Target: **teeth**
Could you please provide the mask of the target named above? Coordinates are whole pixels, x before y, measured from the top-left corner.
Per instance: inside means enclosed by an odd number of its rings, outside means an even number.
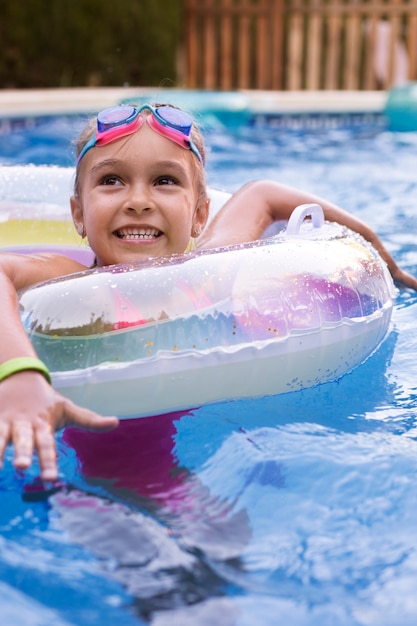
[[[138,239],[153,239],[158,237],[160,233],[158,230],[149,228],[145,229],[144,228],[136,229],[131,228],[117,231],[117,235],[121,238]]]

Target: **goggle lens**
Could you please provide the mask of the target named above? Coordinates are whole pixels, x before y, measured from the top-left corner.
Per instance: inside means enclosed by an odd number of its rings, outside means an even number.
[[[191,131],[192,125],[192,120],[191,116],[187,113],[178,109],[172,108],[174,107],[165,106],[163,107],[158,107],[155,111],[162,122],[172,127],[186,135],[189,136]]]
[[[117,107],[108,108],[100,112],[97,117],[97,130],[101,133],[111,129],[117,126],[128,124],[136,118],[137,114],[137,109],[131,106]]]

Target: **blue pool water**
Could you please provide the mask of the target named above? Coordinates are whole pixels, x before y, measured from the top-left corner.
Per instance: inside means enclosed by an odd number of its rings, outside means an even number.
[[[264,626],[415,626],[417,619],[417,554],[415,532],[417,525],[417,328],[417,294],[406,290],[398,292],[391,331],[380,349],[361,366],[338,381],[312,389],[271,398],[204,407],[187,412],[125,423],[118,431],[99,435],[69,429],[58,435],[61,484],[50,490],[38,483],[36,466],[26,473],[13,472],[10,450],[0,480],[0,619],[7,626],[173,625]],[[366,124],[302,130],[261,123],[231,132],[219,129],[207,132],[209,184],[232,191],[251,178],[270,178],[307,189],[333,200],[370,223],[403,268],[417,275],[416,215],[417,211],[417,133],[397,134],[386,132],[381,125]],[[71,139],[81,123],[78,119],[64,117],[2,135],[0,163],[52,163],[69,166],[72,156]]]

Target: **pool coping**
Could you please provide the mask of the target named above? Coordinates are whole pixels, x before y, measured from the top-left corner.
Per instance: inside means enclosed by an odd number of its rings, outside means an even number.
[[[120,88],[69,88],[34,90],[0,90],[0,119],[12,119],[41,116],[86,113],[94,113],[103,108],[116,104],[122,100],[128,98],[166,93],[175,89],[147,87],[124,87]],[[321,113],[325,114],[350,113],[383,113],[388,92],[381,91],[272,91],[240,90],[236,92],[246,96],[250,112],[254,114],[286,114]]]

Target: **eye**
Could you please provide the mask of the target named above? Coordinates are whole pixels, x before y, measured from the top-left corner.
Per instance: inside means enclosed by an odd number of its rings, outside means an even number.
[[[105,186],[114,186],[122,183],[119,177],[115,175],[111,174],[106,174],[100,178],[99,184]]]
[[[163,175],[165,176],[160,176],[156,179],[155,184],[156,185],[176,185],[178,184],[178,180],[174,177],[169,175]]]

